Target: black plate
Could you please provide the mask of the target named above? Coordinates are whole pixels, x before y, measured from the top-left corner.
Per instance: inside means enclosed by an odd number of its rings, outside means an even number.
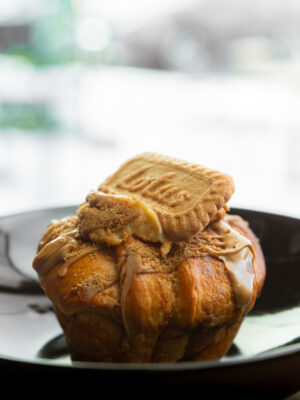
[[[65,207],[31,212],[0,218],[0,366],[1,374],[27,374],[76,376],[101,379],[102,385],[110,385],[117,380],[128,385],[150,385],[152,389],[160,385],[172,388],[194,388],[202,391],[230,390],[231,397],[233,386],[235,395],[247,387],[247,394],[250,390],[272,393],[278,397],[300,391],[300,220],[293,218],[256,211],[237,209],[230,211],[245,218],[261,241],[267,264],[267,279],[261,296],[258,300],[253,311],[248,315],[227,356],[220,361],[206,362],[185,362],[174,364],[147,364],[72,363],[70,359],[62,331],[52,310],[51,303],[40,289],[36,275],[31,266],[38,241],[50,220],[75,213],[75,207]]]

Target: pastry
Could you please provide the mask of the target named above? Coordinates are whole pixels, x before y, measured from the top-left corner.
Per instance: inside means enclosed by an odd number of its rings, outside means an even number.
[[[51,300],[58,319],[64,331],[72,360],[112,362],[174,362],[186,360],[208,360],[221,358],[229,349],[245,316],[253,307],[262,289],[266,272],[264,258],[259,242],[246,222],[240,217],[227,214],[228,208],[227,203],[235,189],[232,178],[225,174],[200,166],[154,154],[146,153],[131,159],[95,190],[91,191],[78,209],[76,215],[51,222],[40,241],[33,265],[38,274],[41,286]]]

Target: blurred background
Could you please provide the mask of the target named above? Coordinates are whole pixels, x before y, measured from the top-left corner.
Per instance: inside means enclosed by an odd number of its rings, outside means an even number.
[[[153,151],[205,165],[231,174],[235,180],[236,190],[230,206],[258,209],[300,217],[300,2],[296,0],[142,0],[0,0],[0,215],[39,208],[80,204],[90,190],[95,188],[125,160],[140,152]]]

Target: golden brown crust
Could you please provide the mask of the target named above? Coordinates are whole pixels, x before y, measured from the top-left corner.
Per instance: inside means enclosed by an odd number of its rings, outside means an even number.
[[[200,244],[201,237],[196,235],[191,241],[173,244],[171,251],[167,257],[163,257],[159,250],[159,244],[145,242],[131,236],[119,246],[110,248],[105,245],[97,246],[97,250],[82,257],[70,266],[63,277],[58,274],[63,262],[56,265],[44,274],[39,275],[42,287],[53,303],[59,320],[65,332],[72,357],[77,360],[131,362],[173,362],[181,360],[205,360],[221,357],[228,350],[245,314],[250,311],[263,284],[265,273],[265,267],[262,253],[257,240],[247,224],[241,220],[228,218],[228,222],[251,240],[255,253],[255,277],[252,300],[242,310],[236,306],[232,285],[223,261],[203,253]],[[207,226],[205,233],[215,234],[211,228]],[[52,239],[62,231],[58,230],[50,235]]]
[[[119,272],[112,253],[109,249],[103,248],[96,252],[82,257],[69,268],[65,276],[60,277],[58,272],[63,263],[60,263],[50,269],[48,273],[39,275],[41,286],[47,295],[61,312],[68,316],[81,313],[87,310],[94,314],[103,314],[111,316],[111,309],[118,308],[119,298],[119,288],[118,284],[119,276]],[[116,311],[115,315],[121,314]]]

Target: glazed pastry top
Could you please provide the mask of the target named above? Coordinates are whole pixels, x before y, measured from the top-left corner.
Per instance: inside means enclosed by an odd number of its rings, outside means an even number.
[[[175,271],[182,262],[188,259],[195,259],[201,257],[211,257],[220,261],[224,264],[229,278],[237,307],[243,309],[251,302],[253,295],[253,288],[255,276],[254,261],[255,252],[251,241],[244,235],[232,226],[230,222],[236,222],[237,217],[227,216],[225,218],[214,222],[188,242],[173,243],[168,255],[162,255],[159,244],[151,243],[136,239],[131,235],[114,249],[118,255],[119,276],[126,275],[123,292],[128,293],[131,281],[129,277],[139,273],[170,273]],[[36,270],[40,275],[44,275],[52,268],[61,263],[57,273],[61,277],[65,276],[70,267],[81,258],[109,247],[106,243],[94,243],[81,237],[80,232],[80,217],[71,216],[60,221],[54,221],[48,228],[42,238],[33,265]],[[246,224],[242,220],[238,222],[242,226]],[[121,252],[126,247],[126,253]]]

